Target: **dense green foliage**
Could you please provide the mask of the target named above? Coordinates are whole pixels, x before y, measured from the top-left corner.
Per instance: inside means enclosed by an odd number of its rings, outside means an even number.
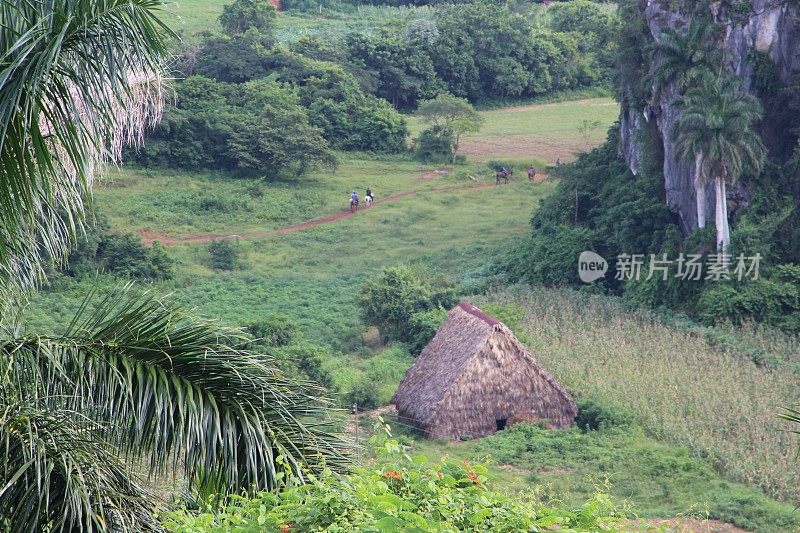
[[[130,233],[109,233],[107,221],[99,217],[87,230],[83,238],[79,239],[77,247],[71,252],[62,273],[79,279],[90,278],[98,273],[104,272],[120,278],[142,280],[160,280],[171,279],[174,274],[174,261],[164,248],[157,242],[148,248],[137,235]]]
[[[369,440],[378,455],[377,465],[356,469],[351,475],[337,476],[328,470],[310,479],[308,484],[283,490],[277,493],[260,493],[253,497],[233,497],[229,503],[214,511],[196,514],[188,511],[169,513],[163,522],[168,530],[176,533],[274,531],[318,531],[339,532],[362,531],[392,532],[397,531],[437,532],[448,531],[531,531],[554,528],[578,532],[599,531],[619,531],[625,528],[625,516],[606,493],[600,492],[578,509],[542,505],[533,492],[508,495],[487,486],[487,466],[445,459],[433,463],[423,456],[408,456],[390,435],[379,433]]]
[[[347,61],[370,73],[376,94],[402,109],[414,109],[420,100],[431,98],[440,92],[446,91],[474,102],[508,98],[531,97],[553,91],[571,89],[609,81],[610,58],[599,59],[594,54],[596,43],[611,41],[615,26],[614,17],[590,2],[585,2],[584,11],[591,13],[594,23],[589,31],[575,23],[566,15],[560,18],[560,29],[531,29],[526,19],[501,6],[478,2],[465,5],[444,6],[436,10],[435,18],[425,25],[413,20],[401,33],[384,32],[378,35],[353,34],[347,38]]]
[[[231,35],[243,33],[252,28],[263,33],[267,33],[271,32],[275,24],[276,14],[274,8],[269,0],[235,0],[233,3],[225,5],[219,19],[221,25],[226,32]]]
[[[177,88],[176,106],[167,111],[164,118],[148,141],[135,156],[136,160],[145,165],[229,170],[252,176],[261,176],[271,179],[289,175],[302,174],[310,169],[335,165],[336,159],[321,129],[312,125],[297,93],[290,88],[266,79],[240,84],[229,84],[194,75],[180,83]]]
[[[639,174],[633,177],[618,154],[619,131],[611,130],[607,145],[579,158],[575,164],[559,171],[561,179],[556,194],[545,202],[532,220],[533,234],[519,245],[515,255],[500,268],[513,280],[559,285],[582,286],[576,274],[577,256],[584,250],[594,250],[609,261],[609,272],[597,285],[604,290],[623,294],[635,303],[681,310],[706,322],[731,321],[736,324],[756,320],[796,333],[800,319],[795,283],[796,266],[800,261],[800,222],[797,165],[792,150],[797,144],[797,132],[787,125],[796,121],[800,93],[797,86],[780,80],[770,59],[754,52],[747,57],[754,63],[756,98],[740,92],[740,82],[723,69],[725,57],[720,44],[725,29],[711,21],[701,5],[684,7],[694,18],[686,28],[663,31],[657,44],[649,41],[641,25],[646,16],[637,3],[623,2],[619,9],[628,22],[621,29],[617,56],[620,97],[625,108],[642,109],[662,97],[666,88],[674,91],[680,116],[668,139],[661,139],[651,125],[645,125],[634,140],[643,154]],[[622,282],[616,275],[618,254],[666,255],[673,261],[681,254],[706,254],[714,249],[714,238],[706,228],[685,236],[664,202],[663,154],[665,142],[673,144],[684,162],[697,170],[695,178],[698,184],[714,181],[723,194],[730,183],[741,181],[733,195],[736,199],[729,214],[727,202],[717,203],[718,243],[735,259],[740,253],[747,257],[762,256],[757,279],[739,279],[734,274],[720,280],[647,277],[648,264],[644,264],[642,280]],[[553,15],[554,24],[579,24],[580,6],[569,4],[562,13]],[[714,212],[705,217],[704,200],[698,203],[698,220],[712,219]],[[762,138],[770,154],[765,162]],[[727,219],[733,225],[728,239]],[[696,186],[698,196],[706,186]]]
[[[434,334],[438,326],[432,327],[438,314],[430,315],[430,311],[447,310],[458,301],[454,283],[441,276],[429,276],[405,266],[386,268],[377,276],[367,281],[358,295],[358,304],[365,324],[377,326],[384,338],[409,343],[413,351],[419,351]]]

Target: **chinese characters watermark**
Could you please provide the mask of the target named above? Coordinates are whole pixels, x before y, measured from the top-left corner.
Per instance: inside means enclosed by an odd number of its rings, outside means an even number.
[[[714,253],[706,255],[680,253],[676,258],[669,258],[667,254],[624,254],[617,255],[614,279],[622,281],[647,281],[655,278],[665,281],[672,278],[690,281],[706,280],[711,281],[758,279],[762,256],[758,253],[752,256],[741,254],[734,256],[724,253]],[[604,258],[593,252],[586,251],[581,253],[578,262],[578,271],[580,279],[587,284],[605,276],[608,269],[608,263]]]

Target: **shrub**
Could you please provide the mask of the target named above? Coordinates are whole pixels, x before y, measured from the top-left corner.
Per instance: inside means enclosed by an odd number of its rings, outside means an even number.
[[[95,261],[99,270],[104,271],[116,276],[142,280],[170,279],[174,273],[173,267],[174,262],[168,255],[165,249],[157,242],[149,249],[137,235],[129,233],[111,233],[102,237],[97,247]]]
[[[579,428],[585,431],[591,430],[595,431],[603,429],[618,427],[628,427],[635,424],[635,416],[629,411],[622,408],[598,401],[592,398],[582,398],[577,400],[578,408],[578,413],[574,424]]]
[[[219,19],[220,24],[228,34],[233,35],[245,32],[249,29],[253,28],[261,32],[270,32],[274,28],[276,19],[276,13],[274,8],[269,0],[237,0],[231,4],[225,5]]]
[[[377,434],[369,440],[379,458],[375,466],[356,468],[350,475],[338,476],[326,470],[303,485],[286,488],[278,492],[262,492],[252,496],[234,496],[214,512],[197,513],[187,510],[165,513],[163,523],[167,530],[177,533],[203,531],[207,533],[265,531],[326,531],[334,533],[357,531],[413,531],[426,532],[449,531],[526,531],[549,530],[556,524],[560,529],[578,532],[630,530],[624,515],[606,492],[600,492],[579,508],[567,510],[559,507],[543,505],[533,492],[522,492],[511,495],[500,493],[487,486],[488,468],[484,465],[446,459],[434,464],[423,456],[411,457],[405,454],[400,444],[388,434]]]
[[[245,329],[256,338],[258,343],[273,347],[283,347],[298,342],[302,339],[302,333],[298,325],[288,316],[275,314],[277,315],[269,315],[260,321],[249,324]]]
[[[233,270],[239,266],[241,258],[238,248],[232,241],[219,239],[211,241],[208,246],[208,251],[210,258],[210,266],[215,269],[222,270]]]
[[[409,339],[410,349],[415,353],[419,353],[424,347],[433,337],[446,318],[447,313],[447,309],[440,308],[433,309],[412,314],[410,318],[411,339]]]
[[[434,127],[423,130],[415,140],[414,147],[415,155],[420,161],[436,163],[449,163],[453,158],[452,149],[454,141],[452,133],[448,131],[442,131],[439,127]]]
[[[453,281],[441,276],[427,276],[406,266],[385,268],[378,276],[366,282],[359,293],[358,302],[362,318],[367,324],[377,326],[387,339],[416,344],[420,336],[424,336],[424,331],[429,331],[429,325],[423,317],[419,317],[416,324],[412,319],[414,314],[439,308],[448,309],[457,303],[458,299]]]
[[[346,394],[345,399],[348,405],[357,404],[359,411],[373,409],[381,405],[379,384],[374,381],[370,376],[365,375],[360,378],[353,386],[350,391]]]
[[[737,325],[749,320],[755,320],[774,326],[791,333],[800,333],[800,265],[782,265],[775,268],[769,277],[763,277],[738,286],[731,284],[717,284],[705,290],[698,300],[698,307],[701,311],[701,316],[704,321],[712,324],[719,321],[730,321]]]

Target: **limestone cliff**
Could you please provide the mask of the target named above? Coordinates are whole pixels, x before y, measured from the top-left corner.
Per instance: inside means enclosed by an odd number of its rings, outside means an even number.
[[[732,4],[728,2],[714,2],[706,5],[707,15],[726,26],[723,46],[727,50],[730,70],[740,76],[745,90],[754,92],[754,69],[752,52],[757,51],[767,54],[781,80],[787,83],[800,68],[800,31],[797,0],[743,0]],[[678,160],[670,133],[678,115],[675,105],[676,91],[668,86],[656,100],[650,97],[637,99],[624,97],[637,89],[623,85],[621,92],[622,108],[620,122],[621,137],[620,151],[634,174],[640,172],[647,148],[642,146],[643,131],[650,127],[650,141],[659,144],[656,157],[663,160],[654,163],[663,166],[665,185],[665,199],[671,210],[678,215],[682,228],[687,233],[697,227],[694,186],[692,180],[694,173],[692,167]],[[669,28],[681,31],[688,23],[694,0],[638,0],[635,11],[643,18],[647,42],[658,41],[662,32]],[[747,203],[748,194],[746,183],[736,187],[730,187],[729,196],[733,209]],[[713,186],[709,183],[706,196],[709,203],[706,211],[713,214],[714,196]],[[770,117],[768,109],[764,122],[767,128],[771,122],[783,124],[779,117]],[[640,80],[628,80],[627,83],[640,83]]]

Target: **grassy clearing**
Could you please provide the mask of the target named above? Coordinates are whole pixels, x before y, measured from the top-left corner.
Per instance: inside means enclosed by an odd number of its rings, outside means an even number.
[[[796,403],[798,396],[798,374],[783,368],[756,365],[740,353],[717,346],[694,334],[661,324],[652,315],[632,311],[601,297],[541,290],[520,290],[493,295],[490,301],[520,306],[525,311],[520,326],[533,353],[574,393],[598,398],[634,410],[648,434],[660,440],[684,446],[739,481],[760,486],[771,495],[796,501],[800,499],[800,473],[796,460],[797,439],[787,431],[775,415],[781,407]],[[765,337],[758,342],[763,346],[771,344],[775,351],[790,347],[792,343]]]
[[[337,170],[320,172],[291,181],[269,182],[258,179],[240,179],[221,173],[191,173],[168,170],[125,170],[111,173],[107,181],[95,189],[95,197],[101,211],[109,217],[113,226],[130,230],[149,229],[174,235],[205,233],[234,234],[279,228],[309,219],[332,214],[347,208],[350,194],[355,189],[363,197],[366,187],[372,187],[378,199],[401,192],[461,185],[466,183],[446,176],[436,180],[420,181],[421,168],[417,162],[384,161],[373,159],[346,159]],[[487,168],[484,173],[488,177],[489,172]]]
[[[384,28],[401,26],[415,18],[430,17],[431,7],[422,7],[359,6],[348,13],[334,13],[327,10],[313,15],[296,12],[287,12],[279,13],[275,31],[275,39],[282,44],[295,41],[301,36],[306,34],[330,38],[340,38],[351,32],[375,33]],[[225,4],[233,0],[182,0],[166,7],[164,21],[176,32],[189,36],[208,31],[221,31],[218,19]]]
[[[603,97],[564,102],[537,104],[490,110],[480,112],[486,120],[481,132],[463,137],[461,151],[469,160],[480,161],[499,159],[528,162],[532,157],[553,165],[559,158],[563,163],[571,160],[577,152],[592,148],[604,140],[607,130],[617,119],[619,112],[619,104],[609,97]],[[409,117],[409,124],[414,136],[425,127],[417,117]]]

